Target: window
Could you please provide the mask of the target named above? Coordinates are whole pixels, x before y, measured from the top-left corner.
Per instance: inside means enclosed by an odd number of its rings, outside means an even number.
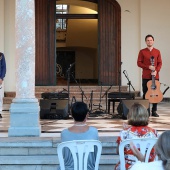
[[[67,14],[68,12],[68,5],[60,4],[62,5],[56,5],[56,14]],[[56,29],[62,29],[62,30],[67,28],[67,19],[57,19],[56,22]]]

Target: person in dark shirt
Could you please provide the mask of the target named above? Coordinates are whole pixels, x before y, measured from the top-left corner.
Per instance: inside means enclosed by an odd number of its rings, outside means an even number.
[[[1,116],[2,112],[3,102],[3,95],[4,97],[3,92],[4,92],[3,89],[3,83],[6,72],[6,63],[4,55],[1,51],[0,54],[0,118],[2,118],[2,114]]]

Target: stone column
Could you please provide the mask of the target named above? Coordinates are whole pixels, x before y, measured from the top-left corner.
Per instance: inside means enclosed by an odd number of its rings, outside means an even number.
[[[16,14],[15,18],[16,20],[15,24],[16,30],[16,96],[13,101],[10,107],[10,126],[8,130],[8,136],[40,136],[41,130],[39,123],[39,105],[38,101],[35,97],[35,17],[34,0],[16,0],[16,10],[15,8]]]

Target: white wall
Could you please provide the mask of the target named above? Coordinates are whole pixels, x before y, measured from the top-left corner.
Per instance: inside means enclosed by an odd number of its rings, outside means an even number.
[[[121,54],[122,60],[121,58],[122,64],[122,73],[124,69],[125,71],[126,69],[130,82],[131,80],[131,83],[135,89],[135,90],[139,90],[140,88],[141,80],[140,73],[140,69],[138,68],[136,63],[137,63],[138,52],[140,47],[140,23],[139,25],[140,16],[139,12],[140,10],[139,1],[137,0],[130,0],[126,1],[122,0],[117,0],[121,7]],[[123,73],[122,74],[122,85],[127,85],[128,81]],[[132,89],[131,89],[132,91],[134,90]]]
[[[4,32],[5,37],[4,44],[4,52],[6,59],[7,69],[7,73],[5,79],[5,91],[15,91],[16,87],[15,78],[15,0],[4,0],[5,18],[4,29],[5,27]]]
[[[3,52],[4,52],[4,0],[0,0],[0,51]]]
[[[147,34],[153,34],[153,35],[155,39],[155,48],[158,48],[161,52],[163,64],[160,74],[160,82],[166,84],[170,86],[170,80],[169,75],[170,69],[170,20],[168,19],[170,15],[170,1],[168,0],[141,0],[141,37],[143,37],[143,39],[141,39],[141,48],[145,47],[144,36]],[[170,97],[170,91],[169,89],[165,95],[166,97]],[[161,87],[162,93],[166,87],[166,86],[161,85]]]
[[[170,26],[170,22],[168,18],[170,15],[170,1],[168,0],[130,0],[126,1],[122,0],[117,0],[121,7],[122,23],[121,21],[122,27],[121,25],[122,47],[121,45],[122,53],[122,71],[127,70],[130,79],[132,84],[135,88],[135,90],[141,90],[141,69],[137,67],[136,61],[137,59],[139,50],[146,47],[145,41],[144,39],[147,34],[152,34],[155,38],[155,48],[157,48],[161,51],[163,63],[163,66],[160,73],[160,82],[166,84],[170,86],[170,81],[168,73],[169,73],[170,55],[170,50],[169,46],[170,42],[170,32],[169,34]],[[126,86],[127,80],[122,73],[122,84]],[[166,97],[170,97],[170,90],[163,96]],[[162,93],[165,90],[166,86],[161,85],[161,89]]]

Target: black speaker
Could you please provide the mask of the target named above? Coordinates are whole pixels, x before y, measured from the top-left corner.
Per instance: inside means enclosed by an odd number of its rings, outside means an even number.
[[[143,105],[144,106],[145,106],[149,113],[149,107],[150,109],[149,104],[149,100],[139,99],[129,100],[125,100],[125,99],[121,101],[118,106],[117,110],[119,114],[121,114],[123,119],[127,119],[127,117],[129,110],[134,103],[138,103]]]
[[[54,99],[49,100],[45,99],[41,99],[40,102],[40,118],[43,119],[65,119],[69,117],[68,110],[68,100],[52,100]]]

